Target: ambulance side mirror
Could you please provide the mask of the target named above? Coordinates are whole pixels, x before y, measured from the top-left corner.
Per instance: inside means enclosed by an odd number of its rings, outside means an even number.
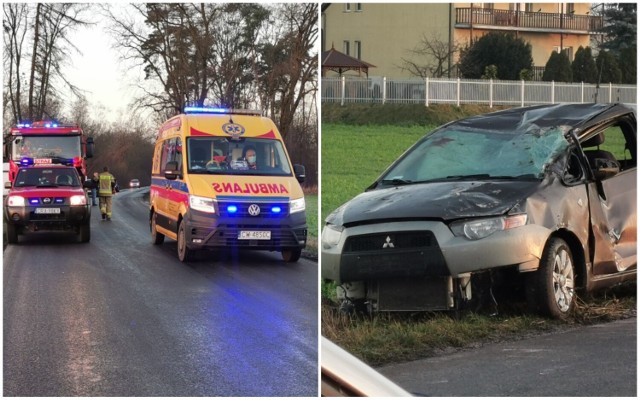
[[[171,161],[166,164],[166,165],[164,173],[166,179],[173,180],[177,179],[180,174],[177,161]]]
[[[299,164],[295,164],[293,165],[294,169],[294,172],[295,176],[299,183],[303,183],[306,177],[306,171],[304,166]]]

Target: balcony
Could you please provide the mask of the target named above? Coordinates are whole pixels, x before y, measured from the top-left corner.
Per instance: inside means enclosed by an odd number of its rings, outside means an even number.
[[[475,28],[482,29],[538,32],[557,33],[594,34],[602,31],[603,21],[602,17],[598,16],[520,11],[476,8],[456,8],[456,14],[455,27],[465,29]]]

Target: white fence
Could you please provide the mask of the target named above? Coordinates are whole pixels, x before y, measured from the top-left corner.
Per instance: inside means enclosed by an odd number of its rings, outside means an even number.
[[[342,78],[322,78],[321,87],[321,94],[323,102],[356,103],[390,103],[421,104],[428,106],[432,104],[477,104],[522,106],[543,104],[596,102],[605,103],[618,102],[635,104],[637,100],[636,85],[604,84],[597,88],[596,84],[548,82],[451,79],[443,78],[410,79],[364,78]]]

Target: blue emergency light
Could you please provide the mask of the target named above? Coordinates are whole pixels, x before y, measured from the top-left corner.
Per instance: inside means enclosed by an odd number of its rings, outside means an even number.
[[[29,198],[29,203],[33,205],[36,205],[40,203],[39,199],[37,198],[31,198],[30,200]]]
[[[231,110],[226,108],[220,108],[198,107],[185,107],[184,112],[187,113],[200,113],[221,114],[228,114],[232,111]]]
[[[279,206],[273,206],[271,209],[271,213],[276,214],[278,214],[282,212],[282,208]]]
[[[229,214],[234,214],[238,211],[238,207],[235,205],[228,205],[226,209]]]

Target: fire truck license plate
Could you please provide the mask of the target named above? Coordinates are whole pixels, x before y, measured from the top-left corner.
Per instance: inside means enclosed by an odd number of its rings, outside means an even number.
[[[36,214],[60,214],[60,208],[37,208],[35,211]]]
[[[269,231],[239,231],[238,238],[239,239],[265,240],[270,240],[271,236],[271,232]]]

